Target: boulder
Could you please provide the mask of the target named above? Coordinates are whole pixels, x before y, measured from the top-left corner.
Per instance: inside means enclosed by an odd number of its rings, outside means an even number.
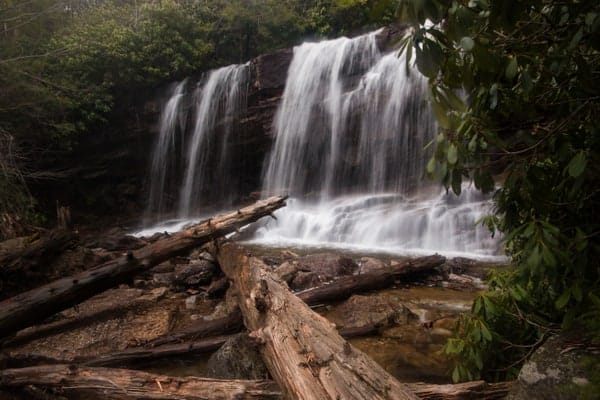
[[[245,333],[240,333],[231,338],[224,343],[219,350],[210,357],[207,363],[207,372],[210,377],[224,379],[264,379],[268,378],[268,371],[264,363],[258,350]]]
[[[536,350],[522,368],[507,398],[509,400],[532,400],[536,399],[553,400],[569,400],[598,398],[599,381],[600,349],[581,339],[570,335],[561,334],[550,337],[540,348]]]
[[[406,324],[412,321],[418,320],[417,316],[401,303],[399,303],[393,299],[381,294],[376,294],[372,295],[354,295],[336,308],[335,313],[327,316],[338,326],[348,328],[375,325],[382,328],[398,324]]]

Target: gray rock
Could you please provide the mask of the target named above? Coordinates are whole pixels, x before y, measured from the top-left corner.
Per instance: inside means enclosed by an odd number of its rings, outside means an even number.
[[[590,352],[588,346],[583,344],[581,340],[575,340],[563,335],[556,335],[549,338],[530,358],[523,366],[507,398],[509,400],[533,400],[537,399],[552,400],[573,400],[585,398],[600,398],[598,393],[594,393],[590,382],[600,366],[600,355]]]
[[[191,264],[181,265],[177,265],[174,272],[175,282],[177,284],[185,286],[192,286],[206,284],[210,282],[217,271],[217,267],[213,262],[206,260],[199,260]]]
[[[338,325],[346,327],[359,327],[373,324],[380,327],[385,327],[397,324],[405,324],[418,319],[418,317],[402,304],[397,302],[382,295],[377,294],[375,295],[354,295],[337,307],[336,316],[333,321]]]
[[[247,334],[242,333],[237,335],[225,342],[221,348],[210,357],[207,363],[207,372],[211,377],[223,379],[264,379],[268,377],[268,371],[262,360],[259,352],[256,347],[252,344]]]

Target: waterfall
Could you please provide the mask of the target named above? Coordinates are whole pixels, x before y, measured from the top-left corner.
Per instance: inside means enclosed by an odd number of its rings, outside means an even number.
[[[410,253],[439,251],[474,256],[498,255],[498,241],[476,222],[489,212],[490,200],[465,183],[461,197],[455,195],[422,178],[425,164],[431,153],[425,149],[435,137],[437,129],[427,97],[428,81],[400,54],[383,52],[377,44],[378,31],[351,39],[344,38],[300,45],[295,47],[282,98],[272,123],[273,145],[264,161],[262,175],[262,191],[264,195],[287,194],[291,196],[287,207],[276,212],[277,219],[264,223],[254,234],[253,242],[274,245],[301,245],[326,246]],[[169,181],[172,157],[178,158],[179,173],[173,180],[179,190],[172,192],[179,197],[169,201],[182,220],[198,217],[203,205],[212,204],[212,211],[229,207],[239,195],[257,188],[240,179],[241,171],[245,171],[245,142],[239,122],[246,114],[248,91],[253,64],[222,67],[210,72],[189,98],[184,94],[185,82],[175,87],[161,117],[160,134],[153,160],[149,210],[156,212],[165,209],[163,196]],[[185,223],[179,220],[172,226],[175,230]],[[182,111],[182,99],[186,99],[186,112]],[[168,224],[156,229],[162,231],[170,229]],[[188,120],[189,132],[183,135]]]
[[[178,158],[172,156],[177,152],[177,148],[178,135],[182,135],[185,130],[185,124],[186,116],[181,111],[181,107],[187,80],[185,80],[177,84],[172,85],[169,91],[169,98],[162,110],[159,123],[159,133],[157,141],[154,148],[150,172],[151,177],[150,182],[148,204],[146,211],[146,219],[152,219],[160,216],[167,211],[167,195],[169,185],[166,178],[173,179],[173,175],[177,169],[176,165]]]
[[[377,49],[376,32],[353,39],[343,38],[315,43],[305,43],[295,48],[282,100],[274,122],[276,138],[271,154],[265,164],[263,191],[267,194],[288,194],[292,196],[287,207],[276,213],[277,220],[269,222],[257,232],[255,242],[280,245],[323,245],[388,250],[414,253],[436,251],[485,255],[496,255],[497,243],[484,228],[476,226],[477,221],[488,212],[489,200],[466,185],[460,198],[422,179],[424,164],[430,155],[424,149],[435,136],[437,130],[427,97],[427,80],[415,69],[407,66],[405,58],[394,53],[383,53]]]
[[[187,160],[180,196],[178,213],[180,217],[188,217],[198,211],[193,208],[198,199],[210,192],[209,196],[226,202],[227,195],[231,195],[231,189],[227,183],[227,155],[227,146],[233,123],[243,112],[246,104],[245,98],[248,84],[248,64],[227,66],[213,71],[209,74],[205,84],[199,89],[197,94],[199,101],[196,111],[194,128],[187,155]],[[208,188],[209,183],[215,185]],[[218,194],[225,196],[223,199]]]

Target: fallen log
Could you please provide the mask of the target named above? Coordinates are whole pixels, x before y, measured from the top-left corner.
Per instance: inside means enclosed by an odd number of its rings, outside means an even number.
[[[513,383],[510,382],[487,383],[484,381],[472,381],[462,383],[441,385],[422,383],[406,383],[407,387],[421,399],[430,400],[461,400],[484,399],[488,400],[499,399],[504,399],[507,395]]]
[[[96,395],[98,399],[125,400],[237,400],[282,399],[281,394],[276,384],[270,381],[221,380],[193,377],[175,377],[153,374],[140,371],[120,369],[78,367],[70,365],[45,365],[18,369],[0,370],[0,387],[21,387],[27,385],[36,385],[60,389],[61,393],[67,394],[72,393],[84,394],[83,398],[89,398]]]
[[[310,306],[333,300],[341,300],[359,292],[380,289],[393,285],[396,280],[408,275],[429,271],[445,262],[445,258],[438,255],[433,255],[405,261],[400,264],[381,271],[357,275],[341,277],[328,284],[307,290],[296,294],[301,299]],[[147,343],[148,346],[155,346],[196,338],[239,332],[243,328],[242,315],[238,311],[223,318],[199,322],[190,327],[153,340]],[[361,326],[360,330],[367,329]]]
[[[220,247],[217,256],[223,271],[233,282],[238,294],[238,302],[244,318],[244,324],[250,331],[272,376],[289,399],[389,399],[418,399],[406,386],[401,384],[374,361],[344,340],[327,320],[313,311],[266,270],[264,263],[257,258],[246,256],[244,250],[231,242]]]
[[[188,342],[173,344],[167,344],[150,348],[146,347],[138,348],[138,347],[96,357],[76,358],[72,360],[60,360],[63,362],[70,362],[87,366],[100,367],[123,367],[132,365],[136,363],[145,362],[169,357],[182,356],[213,352],[220,348],[232,335],[222,335],[198,339]],[[346,339],[372,335],[376,334],[379,328],[374,324],[364,326],[339,329],[339,334]]]
[[[232,335],[227,336],[220,336],[212,337],[186,343],[165,345],[153,348],[135,348],[122,351],[93,358],[82,358],[73,360],[73,362],[92,367],[123,366],[146,361],[154,360],[162,358],[211,352],[220,348]]]
[[[138,272],[148,269],[180,253],[221,237],[274,212],[285,205],[285,197],[273,197],[233,212],[212,218],[169,237],[164,238],[115,260],[112,260],[79,274],[59,280],[0,302],[0,337],[6,336],[40,321],[55,313],[77,304],[93,296],[118,284],[125,282]]]
[[[50,261],[75,244],[78,238],[77,233],[64,229],[55,229],[41,236],[37,234],[20,241],[18,246],[4,248],[0,248],[0,274],[3,275],[13,273],[20,270],[27,271],[33,270],[43,265],[47,265]],[[11,242],[18,243],[14,239],[6,242]]]
[[[96,368],[59,365],[44,365],[27,368],[7,369],[0,372],[0,387],[6,388],[33,385],[58,388],[62,391],[93,390],[100,398],[121,399],[211,399],[279,399],[283,398],[279,387],[274,381],[255,381],[233,380],[229,381],[191,377],[179,378],[121,369]],[[452,400],[501,399],[508,395],[512,382],[487,383],[482,380],[455,384],[406,383],[406,387],[417,395],[420,400]],[[240,395],[245,397],[235,397],[235,390],[246,390]],[[216,394],[212,397],[212,385],[214,385]]]
[[[336,300],[341,300],[359,292],[381,289],[393,285],[395,281],[403,276],[430,271],[441,265],[446,261],[445,257],[436,254],[431,256],[421,257],[405,261],[395,266],[364,274],[343,276],[325,285],[306,290],[296,294],[301,299],[310,305]]]
[[[145,347],[152,347],[164,345],[170,343],[181,342],[191,339],[193,340],[213,336],[240,332],[243,328],[243,320],[239,309],[234,312],[222,318],[206,321],[202,321],[198,322],[191,327],[174,332],[147,342]]]

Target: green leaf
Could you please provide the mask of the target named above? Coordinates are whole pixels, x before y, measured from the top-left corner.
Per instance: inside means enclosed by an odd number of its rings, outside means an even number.
[[[470,152],[475,152],[477,148],[477,135],[474,135],[471,139],[468,145],[468,148]]]
[[[449,116],[448,118],[447,110],[439,103],[434,99],[432,102],[434,114],[439,126],[444,129],[451,129],[452,125]]]
[[[570,176],[575,178],[580,176],[583,172],[587,164],[587,160],[585,154],[582,152],[580,152],[572,158],[567,168]]]
[[[555,303],[555,307],[560,310],[564,308],[568,303],[570,299],[571,295],[571,293],[570,289],[566,289],[556,301]]]
[[[581,302],[583,298],[583,295],[581,287],[576,283],[572,288],[572,293],[574,298],[577,302]]]
[[[570,43],[569,42],[568,50],[573,50],[578,45],[581,40],[583,36],[583,27],[580,27],[580,28],[573,37]]]
[[[435,173],[436,166],[436,162],[435,157],[431,157],[427,164],[426,169],[426,170],[429,175],[433,175],[434,171]]]
[[[513,78],[517,75],[518,69],[518,64],[517,59],[516,57],[512,57],[506,69],[505,74],[506,77],[509,81],[515,79]]]
[[[482,322],[481,325],[481,330],[483,338],[489,342],[493,341],[492,340],[492,336],[491,333],[487,327],[485,323]]]
[[[475,44],[472,38],[467,36],[464,36],[460,41],[460,46],[464,51],[469,52],[474,48],[474,44]]]
[[[452,165],[456,164],[456,163],[458,159],[458,153],[456,145],[452,142],[449,146],[447,153],[447,159],[449,164]]]
[[[463,112],[466,110],[466,106],[464,102],[451,90],[446,90],[442,93],[445,99],[450,107],[457,111]]]
[[[452,379],[454,383],[458,383],[460,380],[460,375],[458,367],[455,367],[453,370],[452,375]]]
[[[440,69],[443,58],[443,53],[439,44],[431,39],[423,38],[422,48],[416,46],[416,63],[420,72],[427,77],[432,78],[436,77]]]

